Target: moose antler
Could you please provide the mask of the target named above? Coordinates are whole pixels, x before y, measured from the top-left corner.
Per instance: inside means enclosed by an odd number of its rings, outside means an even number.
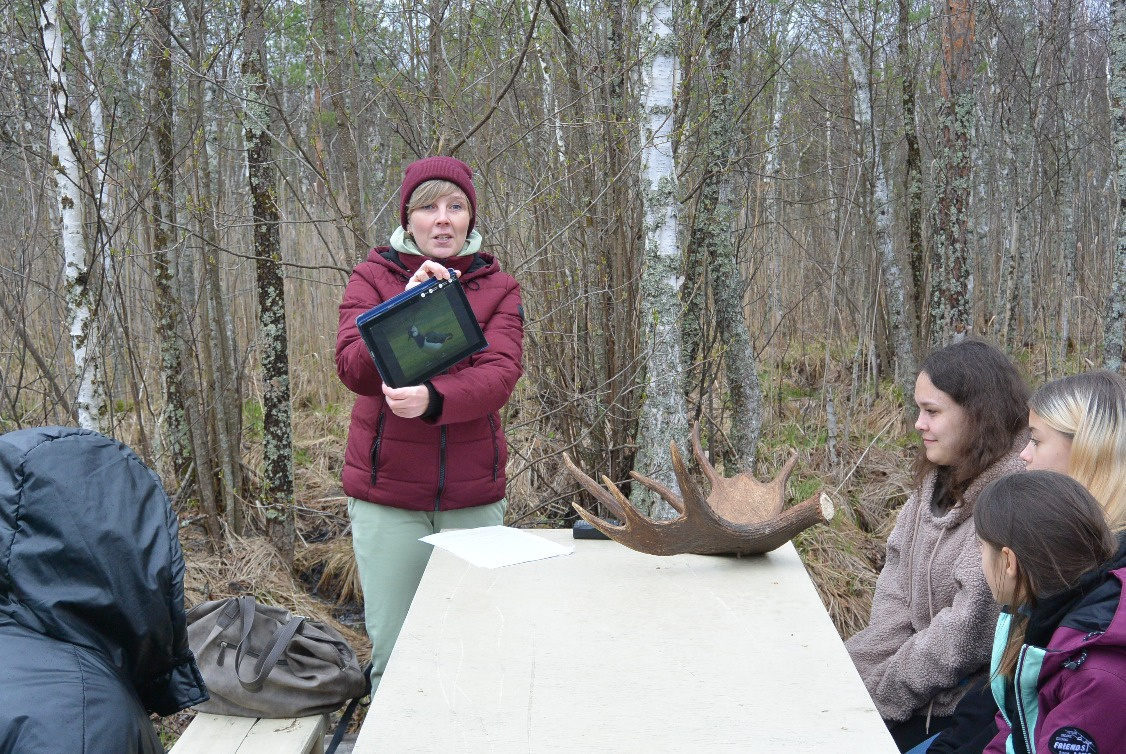
[[[596,516],[577,503],[573,507],[586,521],[609,537],[637,551],[658,555],[686,553],[707,554],[758,554],[776,549],[805,529],[833,517],[836,508],[828,495],[822,492],[783,512],[785,486],[797,460],[796,455],[790,458],[776,479],[764,484],[743,472],[727,479],[719,475],[707,459],[701,447],[698,422],[692,432],[693,453],[711,486],[711,493],[706,499],[698,482],[690,476],[676,443],[671,443],[672,463],[684,499],[665,486],[636,472],[630,472],[634,479],[666,500],[680,515],[672,520],[653,520],[639,513],[607,476],[601,476],[608,493],[564,455],[565,466],[581,485],[624,523],[617,525]]]

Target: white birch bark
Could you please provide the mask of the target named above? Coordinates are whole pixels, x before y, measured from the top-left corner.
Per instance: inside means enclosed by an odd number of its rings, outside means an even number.
[[[645,71],[642,137],[642,183],[645,224],[645,261],[642,276],[642,346],[646,361],[645,388],[638,431],[637,470],[675,490],[677,486],[671,465],[670,442],[684,443],[687,438],[686,404],[683,396],[679,316],[681,287],[683,283],[678,235],[678,201],[673,145],[673,107],[678,78],[672,22],[672,5],[666,0],[657,0],[652,7],[651,26],[641,34],[652,53]],[[669,518],[674,512],[665,502],[645,494],[639,485],[634,485],[633,501],[658,518]]]
[[[902,270],[895,252],[892,233],[890,195],[882,158],[882,145],[873,123],[871,78],[861,53],[862,37],[847,17],[842,25],[842,36],[855,86],[856,115],[860,133],[860,146],[863,160],[869,170],[873,209],[876,213],[875,224],[875,243],[886,288],[887,306],[896,357],[896,380],[903,390],[906,404],[912,405],[915,374],[915,359],[912,333],[914,328],[907,322],[908,312]],[[862,23],[864,12],[862,2],[857,9],[856,24]]]
[[[774,72],[775,84],[771,125],[768,133],[764,164],[763,194],[767,219],[767,252],[770,268],[771,330],[777,329],[782,319],[784,304],[782,300],[782,259],[781,244],[782,200],[779,180],[781,172],[781,150],[783,114],[787,99],[789,81],[784,67]],[[793,30],[793,4],[785,4],[779,9],[774,32],[775,59],[779,61],[788,60]]]
[[[550,122],[550,128],[554,136],[555,159],[559,165],[564,164],[566,152],[562,123],[556,98],[554,81],[543,50],[542,44],[537,35],[531,50],[538,64],[540,72],[544,79],[543,98],[544,117]]]
[[[95,84],[95,69],[92,50],[96,44],[92,34],[86,0],[76,0],[76,13],[78,17],[80,33],[87,56],[87,63],[90,70],[88,91],[91,126],[91,136],[95,159],[92,170],[94,184],[97,190],[97,213],[104,229],[109,229],[113,224],[113,211],[105,167],[107,159],[106,128],[101,97]],[[108,282],[112,273],[109,255],[105,254],[102,261]]]
[[[64,263],[64,280],[68,325],[77,377],[77,395],[74,405],[78,425],[100,432],[105,403],[97,361],[94,357],[95,325],[89,302],[87,250],[83,229],[83,197],[79,188],[80,170],[71,136],[73,132],[69,118],[67,80],[65,69],[57,0],[45,0],[40,7],[40,27],[47,60],[51,98],[50,137],[51,162],[57,189]]]

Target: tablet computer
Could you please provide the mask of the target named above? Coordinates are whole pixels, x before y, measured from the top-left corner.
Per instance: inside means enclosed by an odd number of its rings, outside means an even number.
[[[357,317],[357,327],[385,384],[395,388],[419,384],[488,346],[486,340],[466,297],[455,270],[450,270],[450,280],[431,279],[380,304]]]

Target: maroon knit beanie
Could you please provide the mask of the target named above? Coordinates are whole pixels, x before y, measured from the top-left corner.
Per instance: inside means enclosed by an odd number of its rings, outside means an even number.
[[[410,163],[406,168],[401,189],[400,211],[401,225],[405,228],[408,222],[407,209],[411,195],[418,186],[429,180],[445,180],[457,185],[465,194],[472,208],[472,216],[468,229],[471,233],[474,227],[476,218],[476,196],[472,178],[472,170],[467,164],[455,158],[446,156],[435,156],[421,159]]]

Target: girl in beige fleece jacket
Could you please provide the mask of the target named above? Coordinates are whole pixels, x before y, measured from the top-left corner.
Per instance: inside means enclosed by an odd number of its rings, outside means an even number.
[[[933,352],[921,367],[914,392],[920,415],[915,425],[923,440],[916,461],[916,488],[906,503],[889,538],[885,566],[878,579],[868,626],[845,643],[850,655],[901,751],[906,751],[944,727],[962,695],[987,669],[998,608],[982,575],[972,516],[973,504],[988,482],[1024,468],[1018,454],[1026,441],[1028,388],[1012,361],[998,349],[981,340],[968,339]]]

